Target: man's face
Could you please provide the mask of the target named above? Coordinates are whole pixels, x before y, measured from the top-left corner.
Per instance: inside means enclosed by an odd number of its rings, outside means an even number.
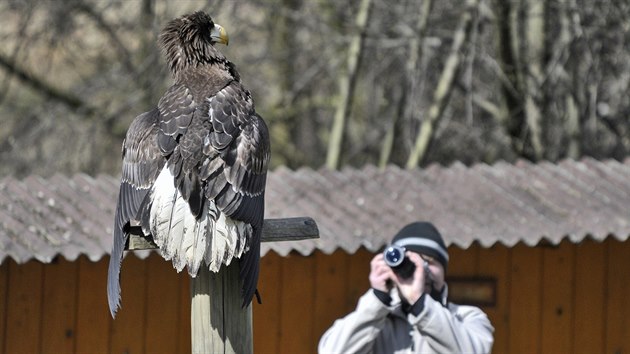
[[[445,270],[441,263],[434,258],[430,256],[423,254],[419,254],[428,264],[429,269],[432,275],[434,289],[441,291],[443,289],[445,282]],[[425,289],[425,292],[429,293],[432,289]]]

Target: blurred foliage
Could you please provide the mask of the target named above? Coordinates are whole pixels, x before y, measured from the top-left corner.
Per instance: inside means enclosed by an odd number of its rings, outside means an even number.
[[[219,48],[236,65],[246,86],[253,94],[258,112],[265,118],[272,132],[272,166],[323,166],[338,93],[338,77],[347,74],[345,66],[348,44],[356,33],[355,22],[359,1],[303,0],[232,1],[98,0],[44,1],[30,0],[4,0],[0,7],[0,175],[26,176],[76,172],[118,174],[120,166],[120,146],[132,118],[154,106],[172,81],[155,42],[161,27],[171,18],[200,9],[207,11],[230,34],[230,46]],[[512,161],[520,157],[534,159],[526,147],[531,126],[523,116],[525,95],[535,85],[534,103],[541,113],[540,126],[544,159],[553,160],[584,155],[622,159],[630,154],[630,6],[627,0],[575,0],[515,1],[483,0],[474,10],[474,25],[462,50],[453,86],[422,165],[431,163]],[[405,70],[411,39],[418,39],[416,25],[423,0],[374,1],[345,134],[341,165],[377,164],[387,132],[395,128],[394,147],[386,162],[404,166],[430,104],[463,9],[456,1],[434,2],[428,18],[428,27],[421,39],[421,54],[413,75],[413,91],[408,91],[409,70]],[[527,23],[527,5],[542,2],[544,31],[544,54],[539,58],[529,58],[527,45],[513,48],[518,60],[508,61],[500,46]],[[527,64],[535,60],[543,68],[539,81],[529,80],[529,90],[518,87],[517,75],[530,75]],[[577,127],[568,127],[569,112],[575,112]],[[517,119],[522,119],[514,132],[506,128]],[[568,152],[572,141],[578,152]]]

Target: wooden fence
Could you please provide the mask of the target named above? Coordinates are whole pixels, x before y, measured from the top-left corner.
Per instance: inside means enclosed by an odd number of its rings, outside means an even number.
[[[190,353],[190,292],[188,274],[176,274],[169,263],[154,254],[143,261],[131,255],[124,260],[122,279],[123,306],[116,320],[112,322],[107,307],[105,288],[108,258],[94,263],[82,257],[72,263],[62,258],[48,265],[33,261],[20,265],[9,259],[0,266],[0,353]],[[565,241],[558,247],[516,245],[513,249],[499,245],[486,249],[474,245],[466,250],[450,247],[449,276],[470,276],[493,277],[497,280],[497,297],[495,306],[484,308],[496,328],[494,353],[629,353],[630,346],[630,242],[620,242],[610,238],[602,243],[586,240],[578,245]],[[352,310],[358,298],[368,287],[367,277],[372,254],[360,248],[353,256],[341,251],[328,255],[319,252],[307,257],[295,253],[283,258],[271,252],[262,258],[260,288],[264,305],[254,304],[254,352],[259,353],[315,353],[319,338],[335,319]]]

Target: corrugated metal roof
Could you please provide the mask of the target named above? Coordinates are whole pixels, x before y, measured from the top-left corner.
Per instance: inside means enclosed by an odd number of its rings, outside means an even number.
[[[425,169],[405,170],[392,165],[382,170],[369,165],[361,169],[345,168],[341,171],[302,169],[294,171],[281,167],[269,174],[267,188],[266,218],[309,216],[316,220],[320,233],[320,239],[291,242],[264,243],[263,252],[273,250],[282,256],[294,251],[309,255],[317,248],[328,254],[340,248],[351,253],[362,247],[375,251],[380,250],[397,230],[407,223],[419,220],[431,220],[442,233],[447,243],[465,248],[475,241],[487,247],[499,242],[508,246],[521,242],[532,246],[544,240],[556,245],[565,237],[576,243],[589,236],[599,241],[610,235],[624,241],[630,236],[630,157],[623,162],[611,160],[601,161],[586,158],[579,161],[566,160],[556,164],[547,162],[536,164],[520,161],[515,164],[500,162],[494,165],[479,164],[468,167],[458,163],[448,167],[433,165]],[[95,178],[79,174],[71,177],[57,175],[46,179],[34,176],[19,180],[9,177],[0,181],[0,263],[8,256],[21,263],[33,258],[47,263],[59,254],[72,261],[82,254],[96,261],[110,251],[113,217],[119,181],[116,177],[101,175]]]

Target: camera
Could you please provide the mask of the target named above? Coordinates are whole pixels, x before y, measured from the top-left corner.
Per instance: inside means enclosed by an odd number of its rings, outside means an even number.
[[[406,249],[404,247],[396,245],[391,245],[384,250],[384,258],[385,262],[401,279],[408,279],[412,277],[415,271],[416,267],[414,263],[409,258],[405,256]],[[432,286],[432,274],[428,266],[428,262],[424,260],[425,286]]]
[[[400,278],[407,279],[413,276],[416,266],[409,258],[405,256],[406,249],[403,247],[395,245],[391,245],[385,249],[384,254],[384,258],[385,262]]]

